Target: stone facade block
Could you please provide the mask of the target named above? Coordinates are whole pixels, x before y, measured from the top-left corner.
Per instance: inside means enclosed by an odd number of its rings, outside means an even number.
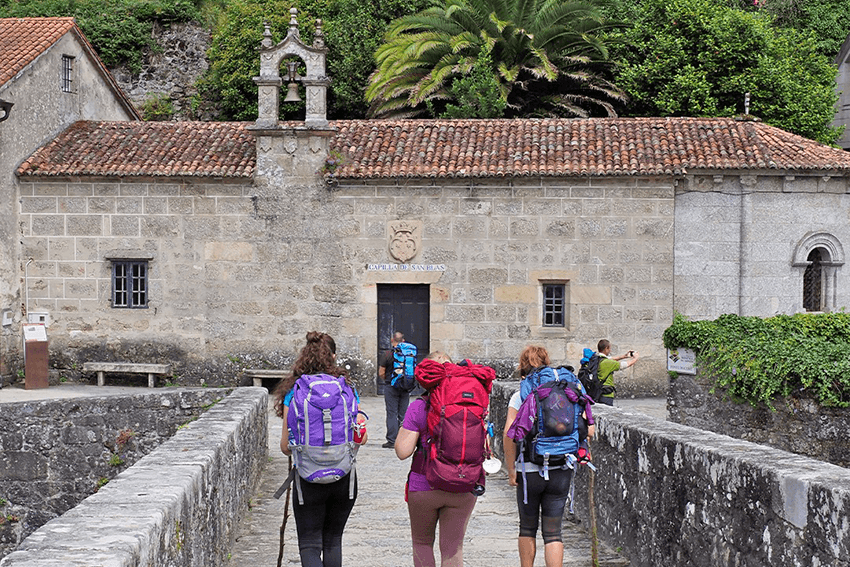
[[[499,286],[495,287],[495,301],[501,303],[532,304],[537,304],[538,294],[538,287],[531,285],[511,285],[507,286]]]
[[[31,226],[31,234],[37,236],[65,236],[65,217],[61,215],[38,215],[32,217]]]
[[[58,212],[58,202],[56,197],[50,197],[41,196],[37,197],[23,197],[20,202],[21,212],[26,214],[33,213],[37,214],[56,213]]]
[[[87,199],[87,212],[90,214],[113,214],[116,210],[116,199],[113,197],[95,196],[97,197],[91,197]]]
[[[84,214],[88,211],[86,199],[77,197],[58,197],[58,212],[65,214]]]
[[[204,260],[214,262],[224,261],[229,262],[250,262],[254,260],[254,245],[244,242],[207,242],[204,247]]]
[[[144,211],[146,215],[162,215],[167,213],[167,199],[162,197],[146,197],[144,200]]]
[[[110,234],[114,236],[140,237],[141,233],[141,217],[136,216],[117,215],[109,217],[110,229]]]
[[[69,236],[99,236],[103,234],[103,216],[97,215],[67,215],[67,221],[66,234]]]

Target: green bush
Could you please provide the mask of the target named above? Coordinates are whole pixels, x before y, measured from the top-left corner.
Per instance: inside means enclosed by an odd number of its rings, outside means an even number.
[[[808,391],[822,406],[850,407],[850,314],[841,312],[829,314],[809,314],[781,315],[765,319],[725,314],[713,321],[688,321],[681,314],[676,314],[672,325],[664,331],[663,340],[667,348],[690,348],[695,351],[700,372],[714,381],[713,391],[718,388],[731,397],[743,399],[754,405],[762,402],[771,408],[773,400],[789,396],[797,392]]]
[[[141,112],[143,119],[147,121],[168,121],[173,117],[174,111],[172,101],[169,95],[165,94],[154,93],[148,95],[142,105]]]

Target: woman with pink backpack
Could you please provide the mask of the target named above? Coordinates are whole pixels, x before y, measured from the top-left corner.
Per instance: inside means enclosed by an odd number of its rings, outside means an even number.
[[[294,480],[295,494],[292,500],[302,567],[340,567],[342,563],[342,539],[343,531],[356,500],[357,484],[355,464],[357,449],[368,440],[364,430],[365,414],[359,411],[359,397],[349,383],[347,370],[336,364],[336,345],[332,337],[326,333],[310,332],[305,345],[293,365],[291,375],[280,382],[274,392],[276,414],[284,420],[280,448],[284,454],[293,455],[295,466],[286,484]]]
[[[484,492],[483,462],[487,453],[485,416],[492,382],[496,375],[491,367],[471,364],[467,360],[457,366],[444,352],[432,352],[416,367],[415,377],[428,393],[410,403],[395,442],[395,450],[399,459],[413,458],[404,493],[410,515],[414,567],[436,567],[434,548],[436,529],[440,525],[440,541],[441,567],[463,567],[463,539],[477,496]],[[468,444],[458,448],[460,439],[468,440]],[[444,440],[438,432],[446,432]]]

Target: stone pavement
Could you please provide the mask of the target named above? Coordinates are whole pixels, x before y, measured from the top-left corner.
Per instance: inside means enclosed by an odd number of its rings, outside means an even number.
[[[392,449],[381,448],[385,434],[383,397],[363,397],[361,405],[371,418],[368,425],[369,442],[359,450],[358,461],[359,495],[346,529],[343,541],[344,565],[378,567],[412,567],[408,513],[402,494],[410,461],[399,461]],[[269,461],[257,493],[237,535],[228,567],[273,567],[277,565],[285,496],[276,501],[272,495],[286,476],[289,460],[279,450],[283,422],[270,410],[269,421]],[[502,471],[488,478],[486,492],[478,501],[469,524],[464,545],[464,565],[471,567],[516,567],[518,563],[516,539],[518,523],[514,488],[509,486],[506,473]],[[564,522],[565,555],[564,567],[590,566],[590,540],[582,526]],[[283,566],[300,566],[294,522],[290,509],[284,539]],[[662,418],[666,417],[666,401],[662,399],[617,401],[622,409],[649,413]],[[600,566],[622,566],[628,563],[606,546],[600,544]],[[542,541],[538,535],[538,552],[535,565],[543,566]]]

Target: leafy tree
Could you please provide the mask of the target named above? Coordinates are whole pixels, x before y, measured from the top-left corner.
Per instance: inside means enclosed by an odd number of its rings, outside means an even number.
[[[629,95],[631,102],[624,115],[734,116],[744,111],[744,93],[751,93],[750,113],[773,125],[824,143],[834,143],[841,130],[828,126],[834,115],[836,69],[826,57],[817,53],[817,46],[811,34],[773,27],[773,18],[765,12],[748,12],[724,5],[722,0],[643,0],[633,6],[634,26],[623,33],[625,48],[618,54],[619,68],[615,80]]]
[[[763,11],[775,17],[775,26],[791,28],[801,31],[810,31],[814,33],[819,52],[831,59],[837,55],[842,44],[850,33],[850,6],[846,0],[732,0],[732,4],[753,11]]]
[[[492,60],[486,49],[482,48],[470,74],[455,78],[450,89],[454,98],[461,105],[446,104],[446,111],[439,117],[452,119],[467,118],[481,119],[502,117],[505,111],[506,103],[501,97],[498,80],[494,77]],[[430,100],[426,102],[432,115],[437,115]]]
[[[376,52],[377,69],[371,77],[366,93],[372,115],[414,115],[424,113],[429,107],[439,112],[439,106],[456,99],[451,87],[454,81],[472,71],[480,54],[485,53],[492,58],[492,76],[498,80],[501,97],[511,116],[547,115],[586,116],[596,113],[616,115],[613,103],[622,100],[622,93],[604,77],[603,70],[609,56],[604,35],[618,25],[603,16],[601,8],[608,0],[446,0],[419,13],[400,18],[391,25],[384,44]]]
[[[363,93],[367,79],[374,67],[373,54],[390,20],[418,9],[428,0],[378,0],[372,3],[353,0],[245,0],[231,2],[227,6],[219,28],[215,31],[209,53],[210,68],[198,85],[204,104],[218,108],[221,119],[240,120],[255,120],[257,111],[257,88],[252,79],[259,74],[258,48],[262,39],[263,21],[269,21],[275,42],[283,40],[288,30],[290,7],[299,9],[298,19],[302,40],[311,43],[316,18],[322,19],[328,53],[328,73],[332,81],[329,91],[328,110],[329,118],[360,118],[366,115]],[[281,103],[281,118],[293,118],[303,116],[303,103]]]

